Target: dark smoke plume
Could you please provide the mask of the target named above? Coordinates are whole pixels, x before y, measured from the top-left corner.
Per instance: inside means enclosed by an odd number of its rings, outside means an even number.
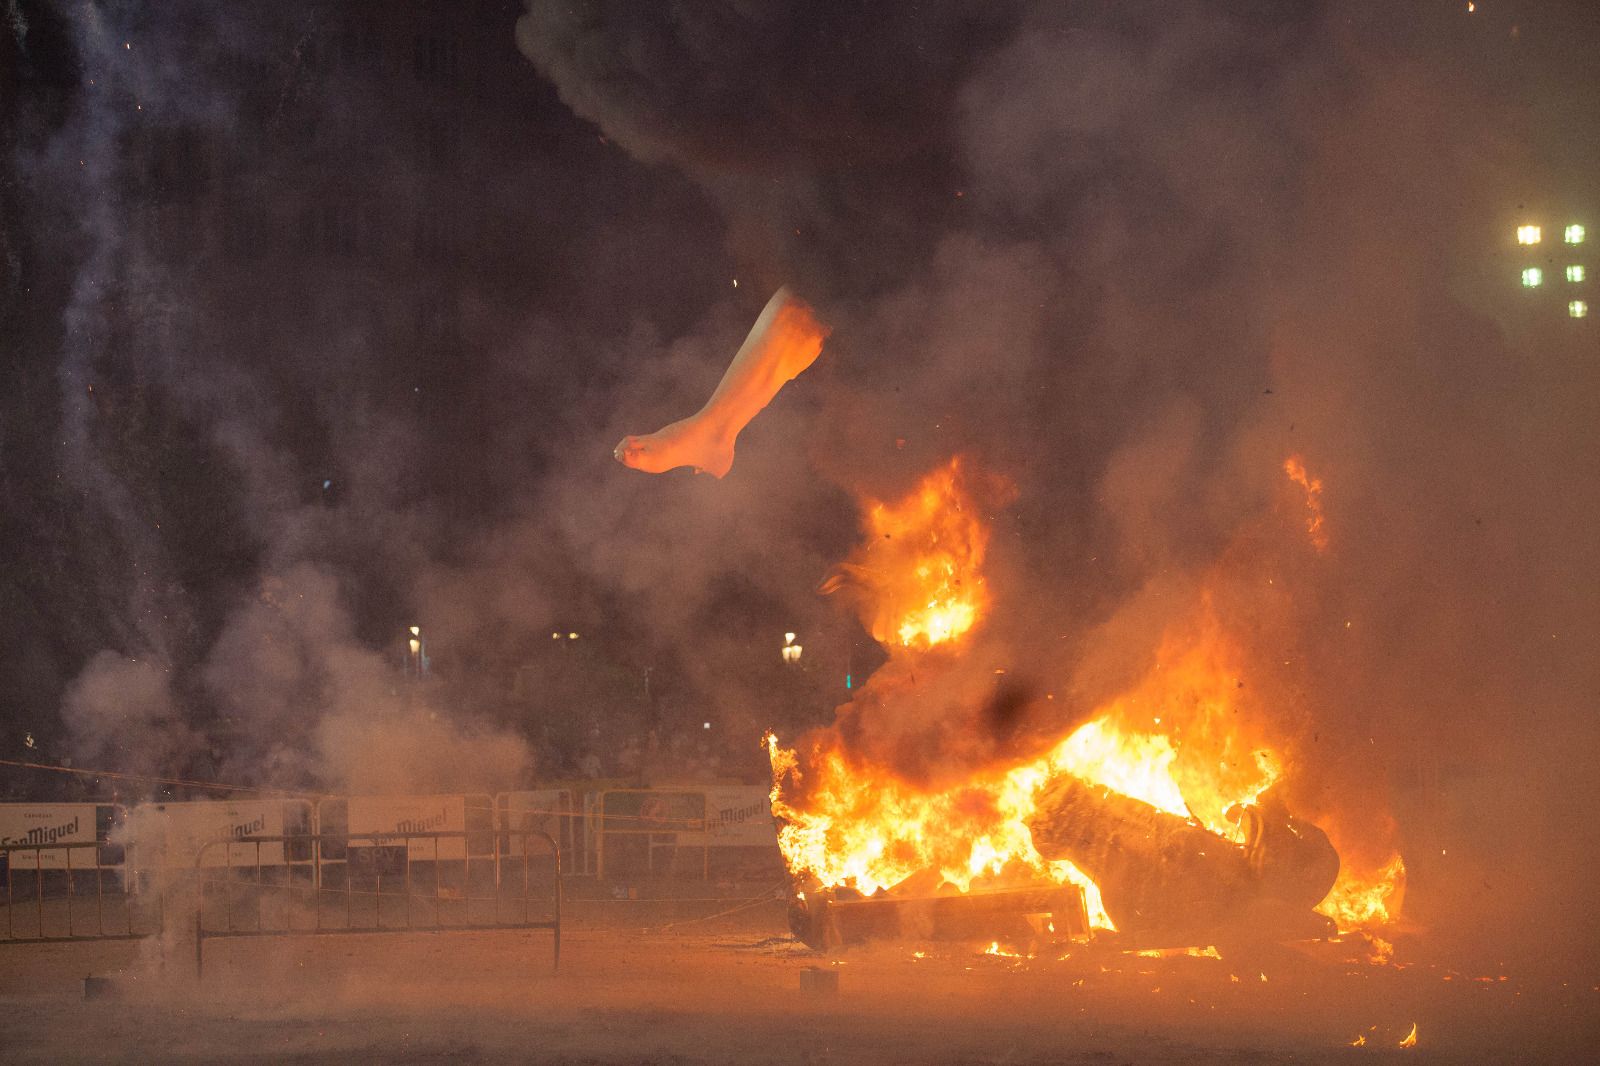
[[[1480,300],[1474,287],[1534,183],[1548,201],[1564,183],[1581,122],[1541,129],[1547,62],[1567,72],[1592,130],[1597,95],[1559,40],[1596,33],[1595,17],[1570,4],[1468,20],[1457,5],[1082,4],[990,7],[979,25],[949,7],[847,8],[836,18],[710,4],[692,13],[530,0],[517,42],[573,108],[643,159],[672,162],[696,179],[728,213],[732,248],[768,278],[808,286],[837,327],[819,369],[820,408],[805,437],[813,470],[849,490],[886,498],[958,451],[1017,480],[1018,503],[995,517],[995,613],[972,668],[1027,667],[1079,713],[1134,683],[1202,594],[1249,647],[1248,703],[1287,739],[1302,807],[1347,815],[1378,849],[1396,842],[1412,861],[1415,917],[1465,941],[1487,925],[1594,943],[1595,925],[1571,909],[1582,887],[1558,854],[1597,854],[1592,819],[1570,820],[1597,737],[1590,713],[1596,668],[1580,650],[1597,633],[1594,537],[1594,370],[1592,334],[1524,326],[1508,308],[1514,282]],[[905,701],[878,693],[840,719],[854,743],[901,751],[919,776],[935,763],[994,754],[948,723],[1001,707],[1008,735],[1019,729],[1011,695]],[[1283,461],[1295,453],[1324,481],[1329,549],[1307,546]]]
[[[1286,741],[1303,807],[1352,816],[1376,840],[1385,809],[1413,872],[1411,912],[1440,944],[1593,959],[1586,873],[1600,854],[1585,774],[1595,758],[1597,441],[1595,334],[1504,285],[1501,241],[1526,210],[1581,211],[1596,159],[1595,17],[1586,5],[1313,3],[529,4],[527,13],[430,5],[41,4],[11,3],[0,75],[6,179],[0,186],[1,534],[13,564],[0,577],[6,750],[27,730],[60,757],[291,787],[455,787],[574,769],[577,756],[656,738],[662,772],[689,773],[700,742],[662,740],[703,724],[759,773],[758,733],[819,725],[883,656],[817,585],[854,547],[857,497],[894,498],[955,453],[1015,484],[1016,502],[993,509],[989,575],[996,606],[948,700],[846,715],[864,742],[891,739],[940,774],[1030,748],[1136,682],[1203,599],[1248,653],[1242,700]],[[727,480],[637,476],[609,458],[616,439],[696,409],[772,289],[789,282],[835,327],[822,358],[749,427]],[[1305,542],[1302,499],[1281,468],[1293,453],[1324,483],[1327,552]],[[405,633],[416,623],[430,636],[436,680],[405,682]],[[784,673],[776,650],[787,628],[830,673]]]

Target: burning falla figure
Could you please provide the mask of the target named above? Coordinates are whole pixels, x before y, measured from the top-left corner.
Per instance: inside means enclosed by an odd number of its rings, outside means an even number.
[[[647,435],[628,435],[615,447],[614,457],[626,466],[650,473],[661,473],[684,465],[721,479],[732,467],[736,439],[744,427],[772,400],[783,386],[814,363],[829,332],[808,306],[783,287],[770,299],[709,400],[698,413]]]
[[[1339,856],[1322,830],[1292,816],[1275,788],[1253,802],[1232,807],[1227,817],[1244,830],[1239,844],[1195,822],[1070,774],[1060,774],[1043,787],[1028,826],[1035,850],[1046,860],[1068,860],[1097,884],[1106,913],[1129,942],[1159,946],[1261,942],[1328,937],[1336,932],[1333,923],[1312,909],[1328,894],[1339,874]],[[809,884],[790,905],[790,929],[813,947],[830,948],[865,939],[902,936],[938,939],[982,939],[1023,931],[1023,915],[1048,912],[1055,936],[1078,936],[1090,932],[1075,885],[1035,885],[943,896],[926,878],[914,877],[879,898]]]
[[[1186,942],[1212,942],[1219,934],[1264,941],[1332,936],[1333,924],[1312,910],[1331,890],[1339,873],[1339,855],[1319,828],[1292,816],[1275,788],[1265,793],[1253,804],[1232,807],[1228,817],[1245,830],[1241,846],[1194,822],[1069,775],[1061,775],[1044,787],[1028,826],[1037,852],[1048,860],[1068,859],[1099,885],[1106,910],[1120,931],[1134,936]]]

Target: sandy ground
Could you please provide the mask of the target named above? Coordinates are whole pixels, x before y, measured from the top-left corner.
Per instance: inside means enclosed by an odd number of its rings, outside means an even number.
[[[1004,958],[963,946],[894,943],[825,959],[786,939],[779,909],[768,904],[711,930],[701,923],[650,932],[600,906],[570,916],[559,973],[551,972],[549,933],[524,931],[384,934],[208,941],[204,979],[194,976],[192,945],[173,946],[163,964],[153,943],[0,945],[0,1059],[6,1062],[541,1063],[1075,1063],[1550,1062],[1596,1062],[1600,988],[1479,979],[1423,965],[1374,967],[1284,954],[1267,959],[1151,958],[1077,951],[1070,957]],[[802,973],[818,966],[838,973],[837,993],[802,992]],[[113,996],[85,1000],[85,975],[116,977]],[[1395,1047],[1414,1022],[1419,1046]]]

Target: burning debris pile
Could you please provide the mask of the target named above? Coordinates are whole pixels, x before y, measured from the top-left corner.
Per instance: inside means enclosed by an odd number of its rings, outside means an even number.
[[[1397,856],[1369,877],[1343,866],[1327,831],[1290,811],[1285,795],[1289,777],[1279,741],[1241,710],[1245,654],[1205,595],[1184,624],[1170,625],[1144,681],[1086,715],[1044,696],[1043,731],[996,745],[984,727],[998,697],[973,676],[1006,672],[972,664],[972,642],[992,604],[982,570],[990,532],[980,513],[1008,492],[957,460],[931,473],[900,503],[866,505],[867,541],[824,589],[851,593],[872,636],[889,649],[889,660],[830,728],[812,732],[790,749],[768,737],[781,846],[798,888],[791,922],[801,937],[820,947],[889,934],[984,939],[1017,931],[1024,916],[1055,937],[1116,936],[1124,944],[1176,947],[1332,937],[1340,930],[1374,929],[1396,918],[1405,869]],[[1306,531],[1319,553],[1326,545],[1320,509]],[[1287,471],[1297,484],[1308,487],[1297,459]]]

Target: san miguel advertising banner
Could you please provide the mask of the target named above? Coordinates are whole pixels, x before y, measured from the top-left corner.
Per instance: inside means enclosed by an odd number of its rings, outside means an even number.
[[[705,789],[705,843],[710,846],[777,847],[776,828],[771,811],[769,789],[758,786],[713,786]]]
[[[777,847],[776,831],[770,808],[769,789],[759,786],[709,786],[693,790],[613,790],[603,794],[604,826],[607,833],[630,833],[675,834],[676,844],[699,847]]]
[[[350,797],[347,801],[347,831],[355,838],[350,841],[350,848],[397,846],[406,845],[411,861],[462,860],[470,853],[475,856],[493,853],[493,804],[488,796],[434,795],[430,796],[374,796]],[[464,832],[474,830],[474,838],[464,840],[459,837],[437,838],[419,834]],[[476,838],[480,830],[484,839]]]
[[[93,869],[106,860],[106,865],[121,864],[120,849],[101,848],[116,820],[116,806],[103,804],[0,804],[0,847],[23,848],[6,852],[11,869],[48,869]],[[80,843],[87,846],[66,848],[48,846]]]
[[[288,842],[252,843],[249,838],[311,835],[311,805],[305,800],[261,800],[253,801],[201,801],[145,805],[135,809],[133,818],[142,843],[151,829],[165,847],[158,861],[160,865],[181,866],[231,867],[275,866],[312,859],[310,840]],[[149,865],[155,856],[140,854],[140,865]],[[231,840],[227,846],[205,846]]]

